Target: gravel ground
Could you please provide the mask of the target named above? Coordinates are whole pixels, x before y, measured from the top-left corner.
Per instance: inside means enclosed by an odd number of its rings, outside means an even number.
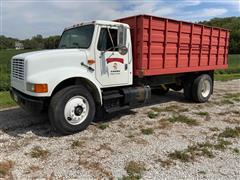
[[[202,104],[191,103],[185,101],[181,92],[170,92],[164,96],[154,97],[150,105],[133,109],[107,117],[103,122],[94,123],[86,130],[77,134],[62,137],[52,131],[46,117],[36,117],[28,114],[19,108],[0,110],[0,177],[4,178],[23,179],[33,179],[38,178],[57,179],[61,178],[66,179],[70,178],[83,179],[100,179],[105,178],[110,179],[127,178],[158,179],[191,179],[195,178],[200,179],[240,179],[240,131],[236,127],[240,128],[240,79],[226,82],[215,82],[215,87],[213,95],[208,103]],[[182,115],[184,120],[180,122],[173,121],[178,115]],[[228,126],[232,134],[229,135],[223,134]],[[151,118],[147,117],[150,110],[156,117]],[[220,147],[216,145],[223,142],[227,142]],[[190,123],[186,122],[186,117],[191,120]],[[197,143],[205,144],[201,146]],[[190,148],[194,146],[198,148]]]

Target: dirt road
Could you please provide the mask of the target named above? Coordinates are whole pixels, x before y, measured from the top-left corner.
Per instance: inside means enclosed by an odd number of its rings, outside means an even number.
[[[170,92],[165,96],[154,97],[150,105],[133,109],[107,118],[104,122],[93,123],[86,131],[73,135],[62,137],[52,131],[46,117],[35,117],[28,114],[21,109],[17,108],[0,111],[0,177],[17,179],[30,178],[75,178],[79,179],[124,178],[158,179],[162,178],[173,179],[191,178],[226,179],[240,179],[240,79],[226,82],[215,82],[214,94],[208,103],[202,104],[191,103],[185,101],[181,92]]]

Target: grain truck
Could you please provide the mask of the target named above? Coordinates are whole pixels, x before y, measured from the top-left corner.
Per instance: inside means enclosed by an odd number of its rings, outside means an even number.
[[[11,96],[20,106],[32,112],[48,112],[49,119],[53,128],[63,134],[70,134],[84,130],[94,119],[97,114],[114,112],[130,108],[148,102],[151,97],[151,93],[164,94],[170,89],[177,91],[183,90],[186,99],[201,103],[207,102],[213,92],[214,70],[227,68],[228,60],[229,31],[224,29],[159,17],[148,15],[139,15],[111,21],[98,20],[74,25],[65,29],[62,34],[58,49],[30,52],[17,55],[11,58]]]

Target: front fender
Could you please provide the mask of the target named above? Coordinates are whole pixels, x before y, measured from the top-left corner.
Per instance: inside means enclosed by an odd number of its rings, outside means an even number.
[[[61,68],[53,69],[29,76],[27,79],[27,82],[35,84],[48,84],[48,92],[46,93],[38,93],[28,92],[29,95],[43,97],[50,97],[52,94],[55,87],[63,81],[70,78],[74,78],[78,77],[87,79],[88,80],[93,84],[94,84],[96,88],[98,91],[100,99],[102,102],[101,88],[100,84],[98,82],[95,77],[95,73],[94,71],[90,71],[84,68],[68,67],[64,67],[66,68]]]

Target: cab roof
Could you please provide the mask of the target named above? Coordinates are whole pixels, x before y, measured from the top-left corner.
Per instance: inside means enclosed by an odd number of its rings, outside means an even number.
[[[65,28],[64,31],[77,27],[85,25],[93,24],[104,25],[117,26],[122,25],[128,28],[129,28],[129,25],[124,23],[121,23],[113,21],[97,20],[89,22],[84,22],[77,24],[71,25],[73,26],[67,27]]]

